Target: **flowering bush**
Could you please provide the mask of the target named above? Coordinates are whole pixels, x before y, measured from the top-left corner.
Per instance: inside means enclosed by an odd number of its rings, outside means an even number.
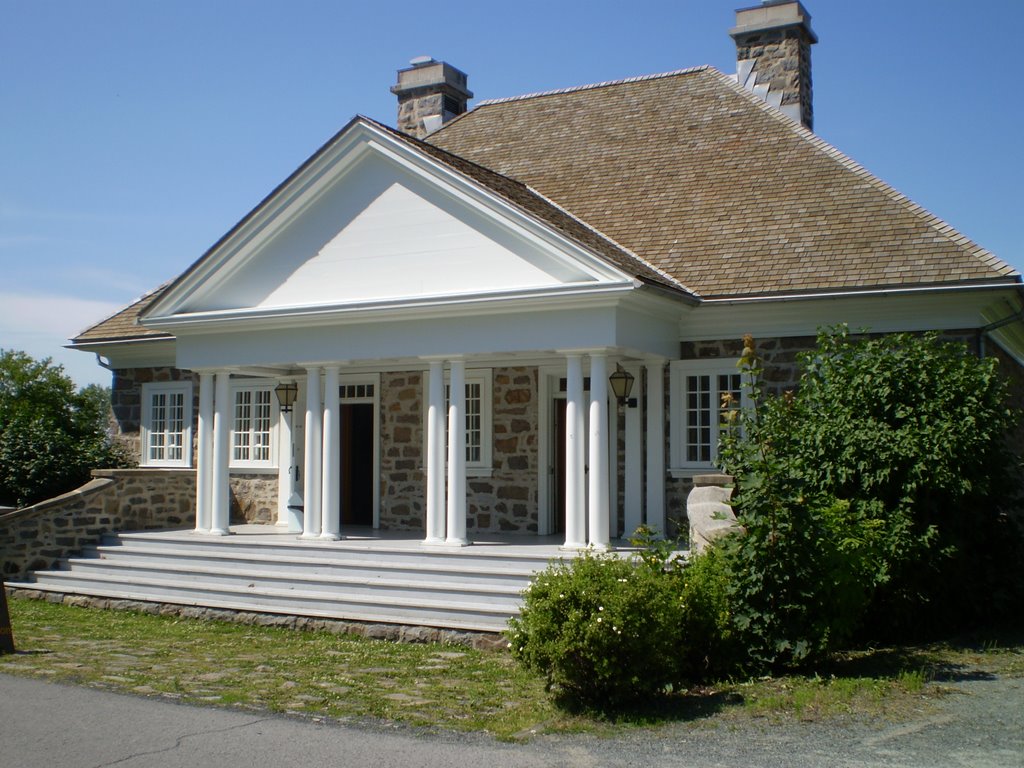
[[[635,562],[610,555],[586,554],[567,563],[559,561],[540,574],[524,594],[524,606],[519,619],[512,619],[508,633],[512,654],[519,662],[546,675],[549,688],[555,687],[563,697],[590,706],[611,707],[657,694],[681,683],[683,666],[679,661],[678,647],[684,610],[681,569],[653,566],[642,559]]]

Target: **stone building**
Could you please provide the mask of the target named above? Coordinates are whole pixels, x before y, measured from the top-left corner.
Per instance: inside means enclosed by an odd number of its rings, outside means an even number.
[[[1016,370],[1024,359],[1020,274],[812,133],[811,18],[800,3],[783,1],[737,11],[737,74],[704,67],[469,104],[467,75],[448,64],[421,57],[397,74],[398,130],[357,116],[179,277],[72,340],[76,348],[99,355],[114,372],[114,404],[123,439],[134,442],[143,466],[196,469],[196,530],[223,535],[233,519],[284,525],[306,537],[336,538],[350,525],[410,530],[429,543],[465,544],[480,532],[558,534],[568,547],[603,546],[644,523],[661,531],[677,523],[691,476],[714,466],[721,394],[743,394],[735,364],[743,333],[754,333],[767,359],[767,378],[779,389],[793,384],[795,354],[810,347],[817,328],[841,322],[879,332],[938,330],[962,338]],[[633,383],[622,403],[610,391],[617,370]]]

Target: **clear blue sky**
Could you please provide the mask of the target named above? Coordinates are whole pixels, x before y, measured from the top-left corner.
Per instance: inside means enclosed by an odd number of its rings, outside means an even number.
[[[0,0],[0,347],[54,357],[81,384],[110,381],[91,356],[61,349],[69,337],[182,271],[357,112],[394,125],[394,73],[416,55],[430,54],[465,70],[478,100],[710,64],[728,73],[735,72],[735,48],[727,32],[741,3],[730,0],[543,2],[379,2],[224,0]],[[1024,0],[806,0],[820,42],[812,51],[816,130],[821,136],[915,200],[1018,268],[1023,268],[1024,126],[1020,79],[1020,31],[1024,26]]]

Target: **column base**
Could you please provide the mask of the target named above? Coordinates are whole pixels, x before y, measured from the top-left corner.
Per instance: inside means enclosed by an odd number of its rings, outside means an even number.
[[[603,552],[611,551],[613,549],[609,543],[589,543],[588,548],[598,551]]]
[[[567,542],[560,546],[558,550],[565,551],[578,551],[583,550],[587,548],[587,544],[585,542],[581,542],[575,543]]]
[[[450,547],[461,547],[470,546],[471,542],[467,539],[449,538],[444,541],[444,545]]]
[[[322,533],[317,537],[321,540],[328,541],[337,541],[341,539],[341,537],[339,534],[329,533]]]
[[[422,546],[442,546],[446,544],[445,539],[439,538],[430,538],[428,537],[421,542]]]
[[[302,533],[298,538],[302,540],[320,540],[320,533]]]
[[[210,529],[196,527],[192,532],[195,534],[206,535],[210,534]]]
[[[228,536],[232,534],[229,530],[220,528],[211,528],[208,533],[214,536]]]

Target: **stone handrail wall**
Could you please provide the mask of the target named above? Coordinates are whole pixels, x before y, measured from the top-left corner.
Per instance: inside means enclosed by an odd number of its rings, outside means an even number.
[[[698,553],[710,546],[712,542],[731,531],[740,529],[730,504],[733,488],[733,477],[723,474],[707,474],[693,476],[693,488],[688,495],[686,506],[690,532],[690,547],[692,552]]]
[[[0,514],[0,571],[4,579],[14,581],[26,578],[30,571],[52,569],[64,558],[88,545],[98,543],[103,535],[116,531],[185,528],[194,525],[195,491],[195,469],[154,469],[94,469],[91,481],[76,490],[31,506]]]

